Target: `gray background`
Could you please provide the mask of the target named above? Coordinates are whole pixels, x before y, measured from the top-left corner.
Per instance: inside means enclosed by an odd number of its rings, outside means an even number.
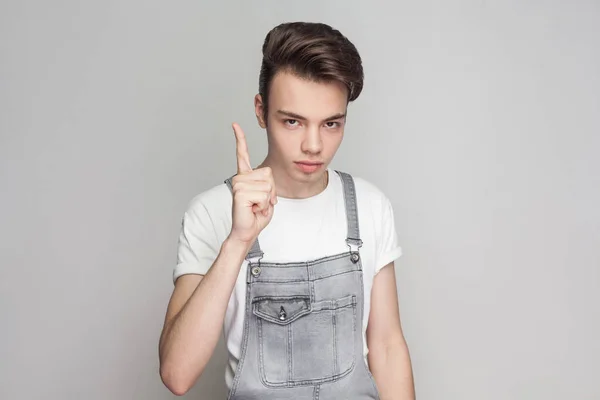
[[[95,2],[59,1],[1,1],[0,6],[0,399],[172,399],[158,376],[157,344],[169,295],[181,216],[190,198],[235,172],[234,138],[229,124],[236,120],[246,129],[253,164],[261,161],[266,149],[264,134],[256,125],[252,105],[257,86],[261,44],[267,31],[279,22],[292,20],[327,21],[354,41],[364,59],[366,77],[364,93],[350,109],[346,138],[332,166],[375,182],[392,200],[405,256],[397,263],[401,315],[412,356],[418,396],[420,400],[599,399],[600,335],[599,311],[600,223],[600,6],[598,1],[401,1],[386,5],[359,1],[280,2],[116,1]],[[224,399],[224,352],[222,343],[204,376],[186,399]]]

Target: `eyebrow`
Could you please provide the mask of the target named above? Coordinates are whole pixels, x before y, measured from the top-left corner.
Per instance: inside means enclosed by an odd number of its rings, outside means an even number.
[[[295,113],[283,110],[278,110],[277,113],[283,115],[299,120],[305,121],[308,119],[307,118]],[[346,117],[346,113],[340,113],[333,115],[323,120],[323,122],[335,120],[340,119]]]

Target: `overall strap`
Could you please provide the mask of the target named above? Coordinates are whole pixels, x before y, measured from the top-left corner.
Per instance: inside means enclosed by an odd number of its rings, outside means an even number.
[[[261,260],[264,255],[264,254],[261,249],[259,244],[258,237],[253,244],[250,250],[246,256],[245,259],[250,262],[255,262]],[[224,181],[227,185],[232,193],[233,193],[232,182],[233,176]]]
[[[347,222],[347,230],[348,230],[346,242],[352,251],[356,251],[361,247],[363,243],[360,237],[358,217],[356,193],[354,181],[351,175],[336,170],[335,172],[340,176],[343,186],[344,197]]]

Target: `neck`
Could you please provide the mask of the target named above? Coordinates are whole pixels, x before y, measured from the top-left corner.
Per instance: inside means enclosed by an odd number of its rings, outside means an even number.
[[[314,196],[322,192],[327,186],[329,177],[326,169],[313,179],[302,181],[292,178],[283,168],[279,168],[267,158],[256,168],[270,167],[272,171],[278,197],[293,199],[302,199]]]

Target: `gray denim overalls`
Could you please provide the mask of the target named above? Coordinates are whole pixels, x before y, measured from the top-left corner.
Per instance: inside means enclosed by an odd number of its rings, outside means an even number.
[[[248,264],[247,273],[246,308],[240,357],[228,399],[233,400],[270,399],[318,400],[379,399],[374,380],[363,359],[363,342],[362,327],[364,299],[362,266],[359,250],[362,244],[359,231],[355,188],[353,178],[348,174],[336,171],[342,178],[348,230],[346,241],[350,251],[314,260],[285,263],[261,262],[263,255],[257,239],[246,257]],[[224,182],[231,188],[231,177]]]

